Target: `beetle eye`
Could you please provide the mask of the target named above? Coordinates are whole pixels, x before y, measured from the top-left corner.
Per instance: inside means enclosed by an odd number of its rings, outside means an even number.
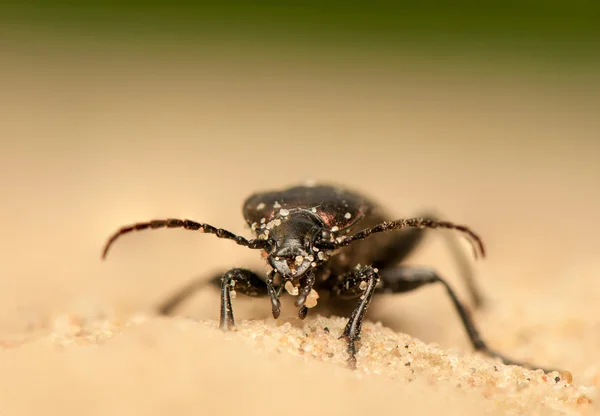
[[[322,233],[322,239],[327,241],[331,239],[331,232],[328,230],[323,230]]]

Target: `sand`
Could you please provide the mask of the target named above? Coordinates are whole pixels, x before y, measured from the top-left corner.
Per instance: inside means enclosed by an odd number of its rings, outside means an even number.
[[[396,409],[424,414],[592,414],[592,402],[597,400],[598,386],[577,384],[569,371],[546,373],[503,364],[480,356],[457,353],[426,344],[408,335],[394,332],[379,324],[365,323],[359,356],[356,372],[346,368],[345,343],[337,337],[345,324],[344,318],[316,318],[306,322],[253,320],[241,322],[234,332],[225,333],[218,329],[216,321],[160,317],[140,313],[125,320],[67,315],[56,317],[49,332],[25,341],[4,342],[5,349],[0,357],[2,368],[11,375],[0,382],[4,414],[33,414],[44,408],[52,409],[52,414],[75,414],[84,407],[87,414],[189,414],[196,408],[211,414],[276,414],[278,408],[290,414],[322,413],[333,411],[349,414]]]
[[[151,54],[132,45],[70,45],[62,39],[20,42],[8,36],[0,70],[4,120],[1,128],[0,169],[2,234],[0,250],[0,416],[24,415],[381,414],[455,415],[507,414],[600,415],[599,303],[600,289],[600,230],[598,84],[589,74],[500,68],[481,70],[480,66],[364,60],[347,64],[351,58],[293,56],[294,64],[245,50],[226,56],[215,52],[206,59],[190,45],[154,45]],[[356,372],[346,368],[344,342],[338,339],[345,317],[321,317],[312,311],[303,323],[294,318],[296,311],[287,305],[278,321],[269,316],[269,301],[237,296],[234,303],[238,331],[226,334],[217,329],[219,298],[216,290],[206,287],[170,318],[156,316],[152,311],[165,296],[193,278],[205,278],[237,265],[266,270],[258,254],[210,236],[171,230],[138,233],[119,240],[104,263],[99,257],[103,243],[117,227],[134,221],[177,216],[208,222],[247,236],[239,209],[244,198],[254,190],[286,186],[309,178],[348,185],[377,199],[399,218],[433,208],[445,218],[472,226],[483,238],[489,256],[472,264],[487,303],[473,315],[490,346],[513,358],[566,371],[548,374],[505,365],[473,352],[443,287],[428,287],[407,295],[377,297],[368,312]],[[439,235],[433,233],[407,263],[432,266],[447,278],[466,302],[466,289]]]

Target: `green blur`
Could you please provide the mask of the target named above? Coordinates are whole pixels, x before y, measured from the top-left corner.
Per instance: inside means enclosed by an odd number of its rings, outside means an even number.
[[[23,2],[1,3],[0,14],[3,24],[21,29],[29,27],[52,31],[69,33],[75,36],[100,36],[106,39],[130,36],[196,39],[200,41],[214,39],[223,39],[233,42],[254,41],[321,46],[326,45],[344,45],[357,48],[389,49],[398,46],[425,45],[443,50],[447,48],[484,52],[494,49],[521,55],[534,54],[554,60],[596,60],[600,47],[600,2],[593,1],[535,2],[528,1],[514,2],[387,2],[277,1],[208,3],[160,2],[90,1],[71,4],[39,0]]]

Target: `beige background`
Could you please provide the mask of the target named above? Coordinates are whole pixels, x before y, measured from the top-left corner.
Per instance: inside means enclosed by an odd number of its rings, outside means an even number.
[[[470,225],[484,237],[489,257],[476,265],[479,281],[490,302],[476,317],[489,343],[514,357],[570,370],[579,384],[600,384],[599,341],[600,250],[599,137],[600,86],[592,70],[519,65],[510,61],[483,64],[474,60],[427,59],[423,56],[297,52],[208,45],[109,45],[91,42],[69,43],[62,39],[27,38],[11,33],[0,53],[0,174],[2,233],[0,240],[0,336],[9,341],[25,337],[32,328],[45,328],[57,314],[110,312],[118,316],[151,309],[161,297],[194,277],[241,265],[262,267],[257,254],[211,236],[169,230],[134,234],[117,242],[107,261],[100,262],[100,251],[106,237],[122,224],[158,217],[187,217],[247,234],[241,215],[241,202],[254,190],[289,185],[310,178],[344,184],[370,194],[400,217],[432,207],[449,219]],[[318,367],[312,377],[291,375],[306,364],[288,357],[267,359],[236,343],[224,345],[209,336],[182,336],[166,324],[155,328],[168,341],[155,357],[136,344],[107,344],[108,352],[93,365],[81,358],[56,358],[50,345],[5,350],[0,385],[21,386],[4,399],[6,408],[35,413],[64,395],[77,399],[71,405],[96,403],[114,396],[89,394],[101,384],[110,391],[110,377],[131,378],[131,393],[119,398],[121,411],[154,411],[168,405],[170,388],[189,398],[179,404],[181,413],[192,412],[220,397],[222,379],[213,370],[231,371],[227,354],[254,376],[232,373],[233,389],[243,389],[242,398],[265,396],[264,386],[272,383],[274,398],[288,390],[293,397],[304,388],[316,399],[315,406],[325,410],[333,397],[345,396],[342,384],[315,385],[335,371],[345,378],[347,373],[333,366]],[[369,312],[370,319],[423,340],[466,353],[471,351],[459,322],[442,289],[430,287],[408,295],[380,299]],[[402,394],[408,405],[464,410],[484,399],[442,399],[428,391],[426,405],[382,376],[352,386],[372,398]],[[172,354],[202,373],[203,380],[168,374],[173,382],[142,383],[119,364],[143,355],[159,375]],[[465,294],[440,237],[434,234],[410,262],[433,265]],[[194,298],[180,314],[215,319],[218,315],[218,295],[208,289]],[[237,320],[268,315],[268,301],[236,299]],[[62,368],[80,365],[82,374],[60,385]],[[56,372],[55,378],[31,379],[25,368]],[[147,400],[142,409],[133,404],[136,397]],[[226,400],[231,409],[242,409],[242,404]],[[41,394],[52,385],[56,395]]]

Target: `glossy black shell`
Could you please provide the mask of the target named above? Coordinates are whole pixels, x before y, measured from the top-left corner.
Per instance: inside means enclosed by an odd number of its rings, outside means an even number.
[[[282,190],[275,190],[256,193],[247,198],[243,207],[243,214],[248,224],[259,223],[263,220],[268,222],[282,210],[303,209],[310,210],[320,217],[327,228],[335,230],[348,230],[371,214],[374,208],[374,204],[362,195],[342,188],[329,185],[316,185],[314,186],[297,186]]]

